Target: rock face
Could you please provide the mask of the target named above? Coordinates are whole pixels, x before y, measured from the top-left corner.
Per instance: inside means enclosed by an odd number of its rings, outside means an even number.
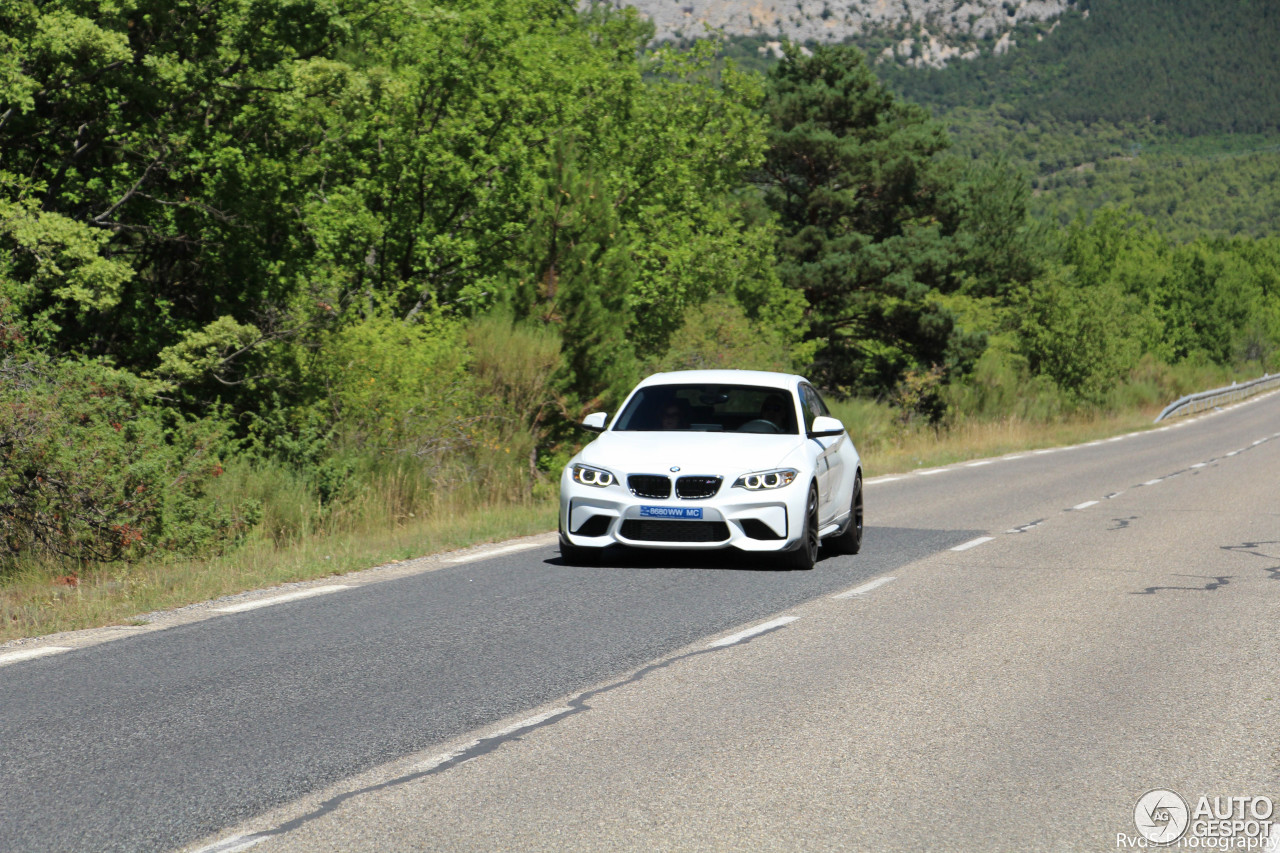
[[[978,55],[978,43],[986,39],[998,40],[993,48],[1003,52],[1016,44],[1008,35],[1017,24],[1049,22],[1074,5],[1075,0],[609,0],[617,5],[631,5],[656,24],[656,40],[700,37],[710,29],[729,35],[787,37],[796,41],[840,42],[853,37],[879,33],[902,34],[902,38],[881,54],[881,61],[896,61],[915,66],[941,67],[955,58],[972,58]]]

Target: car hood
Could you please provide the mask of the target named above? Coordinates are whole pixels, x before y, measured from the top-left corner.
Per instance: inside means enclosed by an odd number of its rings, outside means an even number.
[[[804,438],[798,435],[775,435],[744,433],[704,432],[610,432],[603,434],[579,454],[578,460],[586,464],[612,469],[617,473],[665,473],[678,466],[681,474],[734,476],[746,472],[782,467],[789,456],[803,446]]]

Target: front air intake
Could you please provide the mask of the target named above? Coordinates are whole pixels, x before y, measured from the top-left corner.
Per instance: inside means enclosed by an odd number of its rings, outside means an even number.
[[[634,541],[667,542],[723,542],[729,538],[729,528],[725,522],[699,521],[648,520],[630,519],[623,522],[620,530],[622,537]]]

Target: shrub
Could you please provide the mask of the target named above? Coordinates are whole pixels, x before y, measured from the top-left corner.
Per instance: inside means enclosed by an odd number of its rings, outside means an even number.
[[[223,472],[218,452],[225,435],[215,420],[188,420],[163,412],[154,402],[153,388],[133,375],[93,362],[52,362],[40,354],[24,354],[0,358],[0,572],[26,557],[104,561],[126,559],[156,550],[179,551],[206,550],[239,535],[255,522],[255,506],[231,507],[208,498],[206,486]]]

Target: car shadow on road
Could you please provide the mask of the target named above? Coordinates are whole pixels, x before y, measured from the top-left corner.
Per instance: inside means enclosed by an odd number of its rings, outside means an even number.
[[[798,570],[787,566],[783,555],[776,552],[747,552],[729,548],[708,551],[644,549],[615,546],[603,550],[587,567],[636,570],[695,569],[721,571],[807,574],[807,570]],[[889,569],[966,541],[984,532],[977,530],[946,530],[867,526],[865,530],[862,551],[853,556],[833,554],[827,546],[823,548],[813,571],[834,566],[847,567],[851,563],[868,568]],[[546,566],[583,567],[565,562],[558,553],[542,561]]]

